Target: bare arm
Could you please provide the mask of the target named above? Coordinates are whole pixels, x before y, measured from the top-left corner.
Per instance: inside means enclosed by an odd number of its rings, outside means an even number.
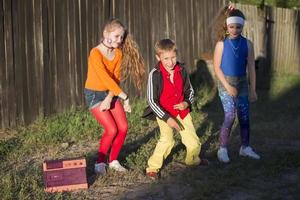
[[[221,63],[223,51],[224,45],[222,41],[218,41],[220,42],[217,42],[214,53],[213,63],[214,65],[214,70],[217,77],[220,81],[227,91],[231,96],[237,96],[237,92],[236,88],[235,88],[229,84],[225,78],[223,71],[221,69]]]
[[[250,84],[249,90],[250,88],[249,94],[249,98],[251,102],[255,101],[257,100],[256,87],[256,76],[255,67],[254,54],[254,50],[253,45],[251,41],[247,40],[248,48],[248,58],[247,67]]]

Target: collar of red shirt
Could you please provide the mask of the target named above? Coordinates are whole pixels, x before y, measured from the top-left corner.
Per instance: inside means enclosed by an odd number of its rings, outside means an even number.
[[[167,76],[171,74],[165,69],[166,68],[162,65],[161,61],[159,64],[160,70],[164,76]],[[175,73],[180,71],[180,68],[177,63],[174,67],[174,73]]]

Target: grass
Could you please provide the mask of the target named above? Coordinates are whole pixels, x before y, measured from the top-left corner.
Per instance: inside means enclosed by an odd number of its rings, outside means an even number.
[[[93,199],[97,198],[116,199],[272,199],[296,199],[300,197],[300,150],[299,119],[300,83],[300,77],[291,75],[273,76],[270,81],[268,90],[263,88],[258,91],[259,101],[251,105],[251,137],[251,141],[253,145],[262,156],[262,160],[257,161],[239,157],[237,152],[239,147],[239,133],[237,127],[233,130],[230,141],[229,151],[231,163],[227,165],[220,164],[215,157],[218,144],[218,130],[222,122],[223,115],[221,105],[214,88],[207,85],[196,90],[196,100],[192,114],[196,130],[202,143],[202,151],[201,155],[207,157],[212,164],[206,168],[190,168],[180,163],[184,160],[185,152],[180,140],[179,134],[175,134],[176,143],[161,172],[161,180],[153,182],[144,176],[144,172],[147,160],[152,153],[159,136],[159,132],[156,123],[140,118],[142,111],[146,104],[144,100],[134,101],[132,114],[128,114],[129,130],[124,146],[120,155],[120,160],[131,171],[123,176],[111,170],[105,177],[96,177],[93,171],[93,165],[97,156],[98,140],[102,133],[102,129],[91,116],[85,108],[79,108],[45,119],[40,119],[28,127],[20,127],[11,131],[11,137],[1,137],[0,144],[0,193],[1,199]],[[42,162],[46,159],[68,158],[84,156],[88,163],[87,172],[89,186],[88,190],[50,194],[43,192]],[[193,84],[204,84],[201,81]]]
[[[285,93],[290,91],[293,90],[293,87],[298,87],[296,86],[300,84],[299,76],[297,75],[282,75],[276,74],[272,77],[271,82],[271,87],[269,93],[269,95],[273,101],[280,98],[285,95]]]

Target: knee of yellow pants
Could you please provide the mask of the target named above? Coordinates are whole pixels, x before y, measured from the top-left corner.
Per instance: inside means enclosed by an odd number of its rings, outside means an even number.
[[[175,143],[174,139],[170,140],[159,140],[155,148],[153,155],[150,157],[155,157],[159,159],[165,159],[170,153]]]

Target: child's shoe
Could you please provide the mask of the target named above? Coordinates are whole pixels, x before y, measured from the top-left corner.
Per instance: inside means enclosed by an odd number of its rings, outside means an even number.
[[[146,176],[153,180],[157,180],[158,178],[158,173],[156,172],[148,172],[147,171]]]
[[[118,162],[118,160],[113,160],[113,161],[109,163],[109,168],[119,172],[125,172],[128,170],[119,164],[121,163]]]
[[[199,166],[208,166],[209,165],[209,161],[207,159],[203,158],[200,160]]]
[[[250,146],[244,147],[243,146],[241,147],[239,152],[240,156],[246,156],[254,159],[258,159],[256,160],[260,159],[260,156],[254,152],[252,148]]]
[[[101,175],[107,174],[106,173],[106,164],[102,162],[100,163],[96,163],[95,166],[95,173]]]
[[[228,163],[230,160],[228,156],[227,149],[227,148],[220,147],[217,153],[217,156],[219,161],[224,163]]]

